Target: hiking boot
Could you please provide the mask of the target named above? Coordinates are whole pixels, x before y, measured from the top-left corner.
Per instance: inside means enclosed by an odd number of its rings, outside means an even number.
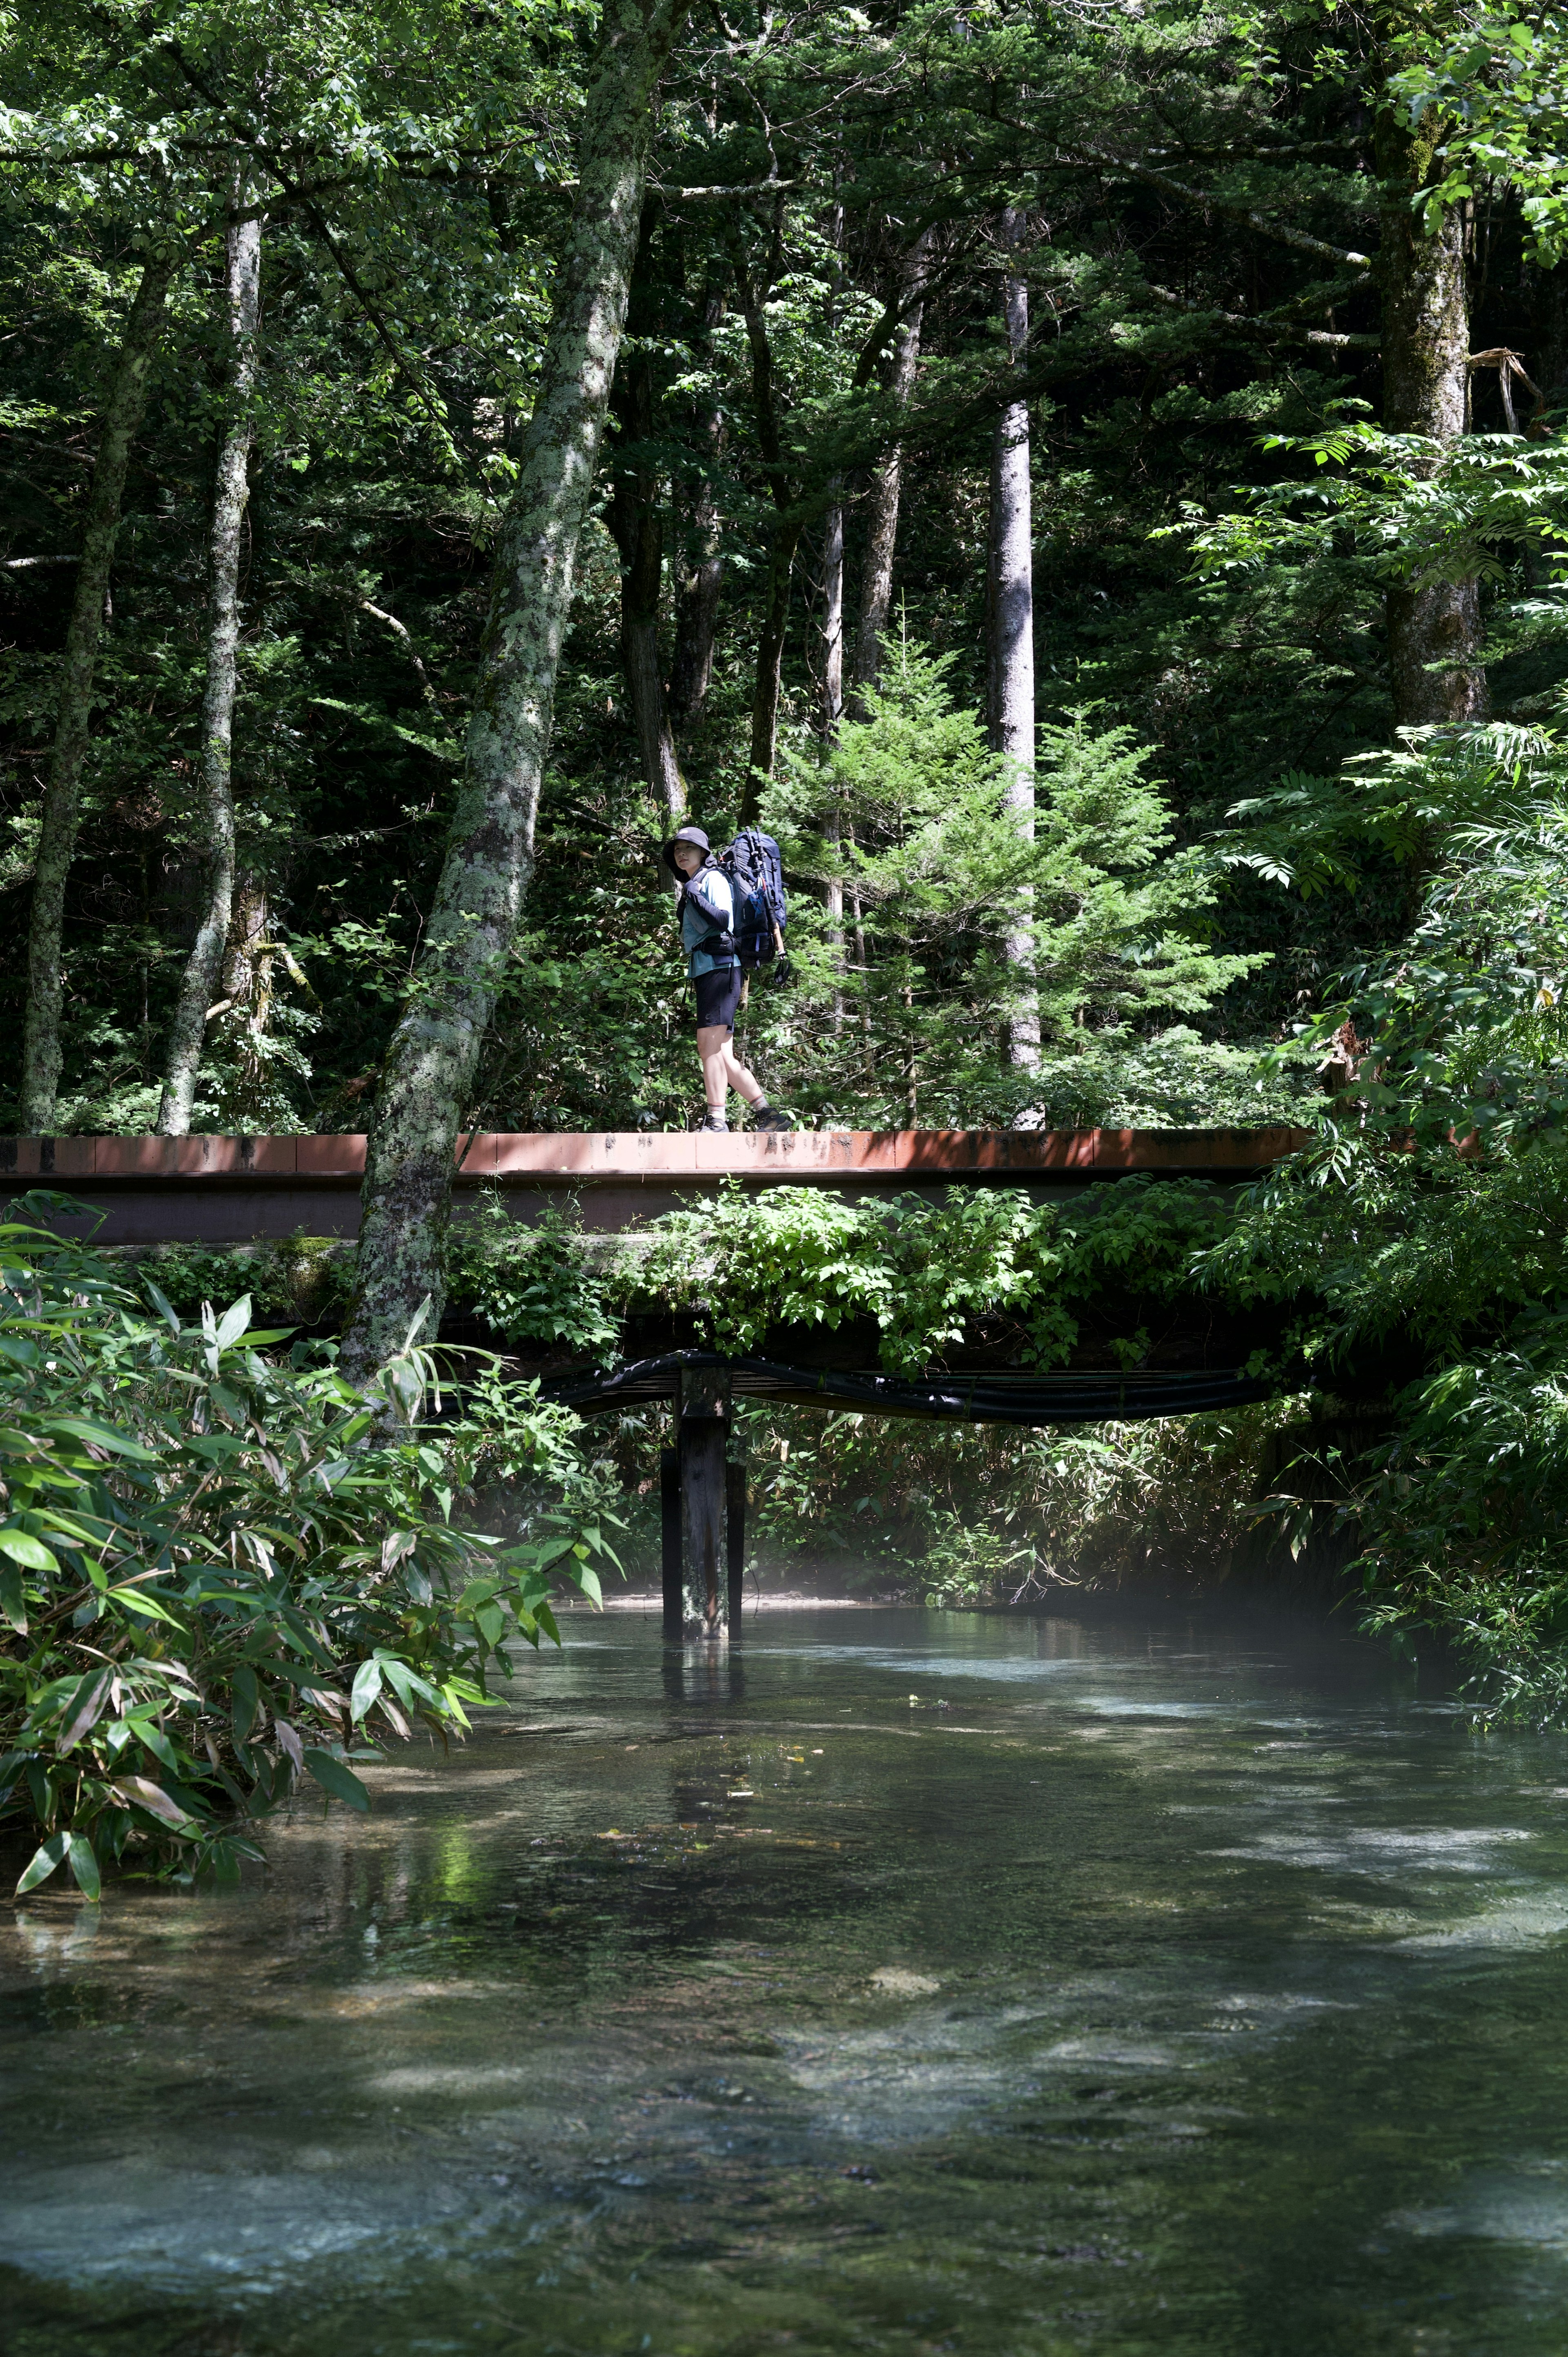
[[[706,1133],[727,1134],[729,1126],[725,1116],[709,1112],[705,1116],[701,1125],[701,1131]]]
[[[752,1127],[758,1131],[785,1132],[793,1130],[795,1126],[792,1117],[783,1111],[768,1105],[753,1114]]]

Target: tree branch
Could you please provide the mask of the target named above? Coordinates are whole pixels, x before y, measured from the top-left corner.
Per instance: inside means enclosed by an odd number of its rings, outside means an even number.
[[[1186,204],[1240,221],[1261,234],[1294,249],[1358,270],[1375,267],[1372,256],[1336,245],[1278,222],[1240,202],[1190,188],[1157,167],[1122,158],[1088,145],[1069,152],[1070,160],[1090,163],[1115,171],[1156,188]]]

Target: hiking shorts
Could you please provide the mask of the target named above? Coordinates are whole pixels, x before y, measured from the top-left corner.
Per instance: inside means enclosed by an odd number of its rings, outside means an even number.
[[[718,1026],[732,1029],[742,990],[743,975],[740,965],[736,963],[693,976],[696,997],[696,1021],[699,1028]]]

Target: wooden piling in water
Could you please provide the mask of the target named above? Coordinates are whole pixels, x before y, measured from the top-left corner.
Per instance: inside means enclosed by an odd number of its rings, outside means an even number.
[[[727,1621],[731,1641],[736,1641],[741,1634],[746,1528],[747,1481],[746,1461],[732,1458],[725,1467],[726,1505]]]

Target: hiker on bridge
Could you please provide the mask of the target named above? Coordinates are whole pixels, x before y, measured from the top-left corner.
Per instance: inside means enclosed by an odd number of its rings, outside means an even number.
[[[676,908],[696,997],[697,1047],[707,1100],[703,1131],[727,1132],[727,1092],[732,1086],[750,1107],[754,1128],[786,1132],[795,1126],[789,1114],[770,1107],[764,1091],[751,1071],[736,1058],[731,1041],[735,1017],[741,1000],[745,973],[736,935],[736,882],[712,853],[706,833],[689,825],[679,830],[663,850],[664,863],[682,880]]]

